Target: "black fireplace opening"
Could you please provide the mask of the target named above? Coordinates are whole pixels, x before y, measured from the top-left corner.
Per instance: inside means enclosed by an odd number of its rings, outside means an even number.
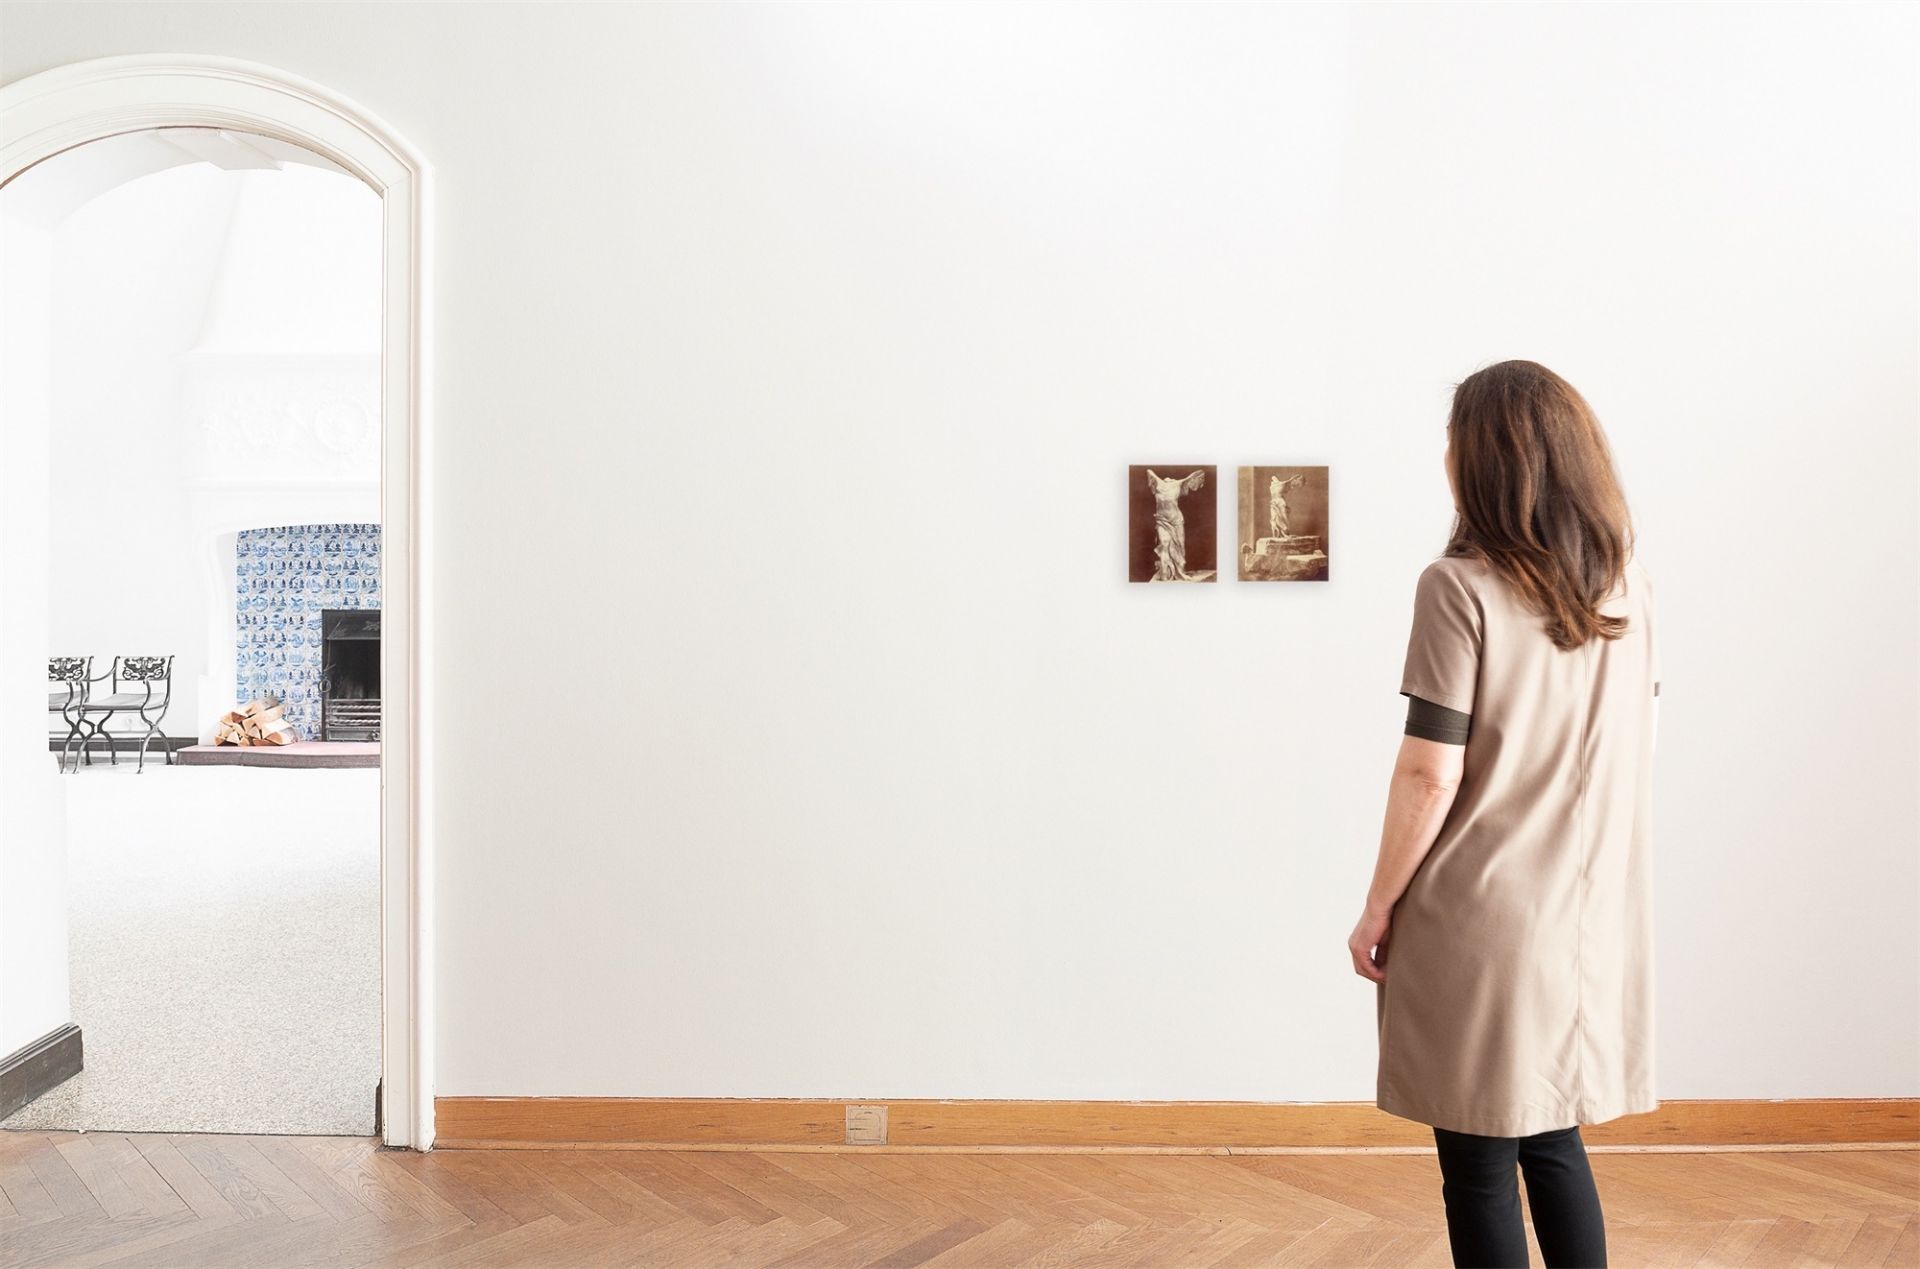
[[[322,613],[322,739],[329,741],[376,741],[380,739],[381,704],[380,673],[381,612],[377,609],[325,609]]]

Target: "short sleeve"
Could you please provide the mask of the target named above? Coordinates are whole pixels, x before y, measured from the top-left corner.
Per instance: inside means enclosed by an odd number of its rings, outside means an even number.
[[[1449,709],[1467,713],[1473,712],[1482,646],[1483,617],[1478,601],[1446,558],[1428,564],[1418,581],[1400,694],[1419,697]]]

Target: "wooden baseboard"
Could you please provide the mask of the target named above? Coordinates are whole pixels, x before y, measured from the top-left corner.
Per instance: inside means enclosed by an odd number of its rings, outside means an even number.
[[[1432,1147],[1432,1130],[1362,1102],[1310,1103],[927,1100],[855,1102],[808,1099],[445,1097],[436,1100],[436,1143],[444,1149],[531,1146],[718,1148],[1057,1150],[1099,1149],[1210,1152],[1288,1148],[1356,1149]],[[1658,1147],[1815,1145],[1920,1142],[1920,1099],[1669,1100],[1653,1111],[1586,1128],[1581,1135],[1589,1145]],[[858,1107],[864,1123],[883,1122],[877,1143],[848,1144]]]
[[[83,1067],[82,1033],[78,1025],[66,1024],[29,1043],[0,1060],[0,1119],[4,1119],[43,1094],[80,1072]]]

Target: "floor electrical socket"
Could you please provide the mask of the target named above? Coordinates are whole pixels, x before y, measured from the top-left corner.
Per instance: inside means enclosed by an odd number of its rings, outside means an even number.
[[[845,1105],[845,1144],[885,1144],[887,1140],[887,1105]]]

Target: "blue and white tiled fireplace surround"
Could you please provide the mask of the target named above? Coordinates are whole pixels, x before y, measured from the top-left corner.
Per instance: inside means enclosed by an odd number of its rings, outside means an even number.
[[[379,524],[337,523],[243,530],[238,534],[236,608],[236,695],[241,704],[264,696],[280,700],[284,716],[304,741],[321,739],[323,659],[322,612],[331,609],[379,609],[381,605],[381,532]]]

